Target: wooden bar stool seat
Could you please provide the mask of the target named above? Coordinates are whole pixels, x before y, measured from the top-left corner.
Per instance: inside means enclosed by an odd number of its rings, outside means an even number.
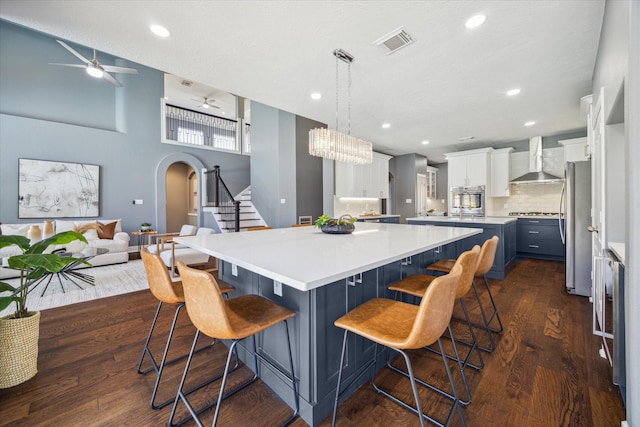
[[[440,338],[450,321],[458,282],[462,273],[462,267],[455,267],[449,274],[435,278],[425,293],[419,306],[383,298],[376,298],[368,301],[352,310],[334,322],[337,327],[344,329],[343,341],[332,421],[332,425],[335,426],[347,340],[347,334],[351,332],[402,354],[407,366],[415,401],[415,407],[394,396],[389,392],[380,388],[375,382],[375,372],[376,360],[372,361],[373,368],[372,383],[376,391],[390,398],[404,407],[418,414],[421,426],[425,426],[425,419],[440,425],[444,425],[428,415],[423,413],[410,358],[405,350],[423,348],[437,341],[444,356],[444,351]],[[458,411],[462,424],[466,426],[455,384],[447,359],[443,356],[443,361],[453,392],[453,404],[447,418],[447,424],[452,420],[454,412]]]
[[[449,324],[448,328],[454,351],[454,356],[446,355],[447,358],[455,360],[458,365],[463,381],[464,388],[467,396],[465,400],[461,400],[460,403],[465,406],[471,403],[471,394],[464,370],[468,366],[480,369],[484,366],[484,362],[481,353],[477,347],[477,341],[463,298],[468,293],[471,288],[474,273],[480,251],[480,247],[476,245],[472,250],[462,253],[456,261],[454,267],[458,266],[462,267],[463,272],[457,285],[456,296],[456,300],[459,301],[463,309],[472,340],[472,344],[464,360],[460,356],[453,331]],[[437,277],[424,275],[412,275],[389,286],[390,290],[422,298],[429,287]],[[421,384],[445,395],[450,398],[454,397],[445,391],[420,380],[416,380]],[[475,349],[480,361],[480,365],[473,365],[469,363],[470,358]],[[396,371],[405,375],[409,374],[395,367],[390,362],[386,365]],[[430,347],[424,347],[428,350],[438,352]]]
[[[184,284],[184,288],[186,308],[190,318],[197,330],[173,407],[168,425],[181,425],[186,419],[174,424],[173,420],[179,400],[184,403],[195,422],[200,426],[202,425],[198,415],[205,410],[215,406],[213,426],[217,424],[222,400],[251,384],[258,378],[258,358],[276,374],[291,382],[294,398],[295,408],[293,413],[282,425],[288,424],[298,416],[299,403],[287,320],[295,316],[294,312],[263,297],[256,295],[245,295],[224,301],[220,287],[215,278],[206,272],[188,267],[182,262],[178,262],[178,269]],[[195,411],[183,389],[197,340],[200,332],[214,339],[227,339],[231,342],[217,400],[201,409]],[[284,323],[288,346],[289,372],[285,372],[257,352],[255,335],[280,323]],[[231,356],[239,341],[252,336],[253,346],[254,376],[225,394],[225,387],[229,371]]]
[[[499,239],[496,235],[490,239],[486,240],[481,249],[475,273],[474,278],[482,278],[489,297],[493,312],[489,318],[481,299],[480,293],[474,279],[472,283],[474,291],[479,307],[482,319],[482,324],[474,324],[474,326],[484,329],[488,333],[490,347],[486,347],[478,346],[482,351],[493,352],[496,347],[492,333],[500,333],[504,330],[502,322],[500,318],[498,309],[495,303],[486,275],[492,267],[494,262]],[[451,264],[452,260],[441,260],[428,266],[428,270],[444,272],[448,272]],[[498,327],[492,327],[491,325],[495,318],[498,323]]]
[[[146,248],[141,248],[141,256],[145,269],[150,291],[159,302],[137,367],[137,373],[144,375],[152,371],[156,372],[156,379],[151,398],[150,405],[152,409],[159,409],[174,401],[173,397],[161,403],[155,402],[164,367],[185,358],[189,354],[185,354],[168,361],[166,361],[175,327],[180,311],[185,306],[185,300],[182,283],[178,280],[171,280],[168,271],[160,257],[157,253],[153,254]],[[176,309],[166,342],[162,358],[160,362],[155,359],[149,345],[163,304],[176,304]],[[225,283],[221,287],[221,291],[225,294],[235,291],[235,288]],[[146,355],[152,366],[145,370],[141,369]],[[210,381],[203,383],[188,391],[190,393],[210,383]],[[197,350],[201,351],[212,346],[212,344]]]

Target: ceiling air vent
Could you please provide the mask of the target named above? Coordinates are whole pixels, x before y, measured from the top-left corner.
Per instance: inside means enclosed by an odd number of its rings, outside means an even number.
[[[192,83],[194,82],[186,80],[182,80],[181,83],[181,85],[186,87],[190,87],[194,84]]]
[[[404,47],[405,46],[414,42],[414,39],[405,31],[401,27],[373,42],[376,45],[381,46],[387,50],[387,54],[390,54]]]

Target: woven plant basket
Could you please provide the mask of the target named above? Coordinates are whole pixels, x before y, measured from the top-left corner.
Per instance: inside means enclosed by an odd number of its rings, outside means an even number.
[[[6,316],[0,319],[0,389],[12,387],[28,380],[37,374],[37,369],[39,329],[40,312],[30,312],[31,316],[17,319]]]

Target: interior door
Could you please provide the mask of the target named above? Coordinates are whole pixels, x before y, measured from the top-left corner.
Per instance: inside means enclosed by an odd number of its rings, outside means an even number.
[[[591,133],[589,137],[593,143],[592,154],[592,231],[592,251],[593,257],[601,257],[606,255],[603,250],[607,242],[606,235],[604,200],[605,186],[605,124],[603,118],[603,104],[604,88],[601,88],[596,105],[592,109],[590,117]]]
[[[427,210],[428,185],[427,180],[427,176],[424,174],[417,173],[416,198],[416,215],[419,216],[425,214]]]

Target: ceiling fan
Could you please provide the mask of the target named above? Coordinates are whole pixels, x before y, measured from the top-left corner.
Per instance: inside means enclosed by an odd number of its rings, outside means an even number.
[[[213,108],[220,109],[220,106],[214,104],[215,100],[216,99],[210,99],[207,97],[203,97],[201,98],[191,98],[192,100],[197,101],[200,103],[199,108],[205,108],[205,109],[209,108]],[[201,100],[204,99],[204,101]]]
[[[119,81],[109,74],[109,72],[116,73],[138,74],[137,69],[106,65],[102,65],[97,58],[95,49],[93,49],[94,54],[93,59],[89,60],[62,41],[55,40],[61,45],[70,52],[82,61],[85,64],[74,64],[48,63],[52,65],[79,68],[85,68],[89,75],[96,78],[103,78],[118,88],[123,86]]]

